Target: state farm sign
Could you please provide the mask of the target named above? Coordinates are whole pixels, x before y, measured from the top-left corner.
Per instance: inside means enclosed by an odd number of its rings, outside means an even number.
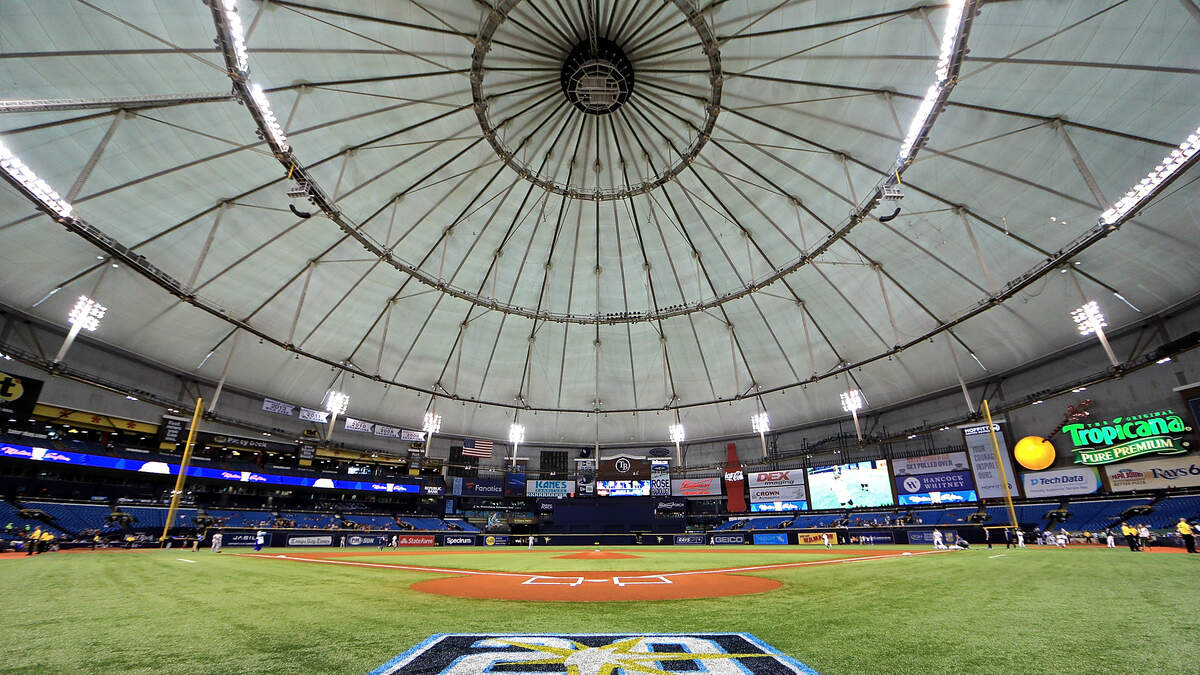
[[[706,478],[694,478],[672,479],[672,496],[720,496],[722,492],[721,477],[708,477]]]

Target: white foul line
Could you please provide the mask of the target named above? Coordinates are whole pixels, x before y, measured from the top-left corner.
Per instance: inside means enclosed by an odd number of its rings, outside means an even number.
[[[184,562],[194,564],[197,562],[192,560],[179,558],[176,560]]]

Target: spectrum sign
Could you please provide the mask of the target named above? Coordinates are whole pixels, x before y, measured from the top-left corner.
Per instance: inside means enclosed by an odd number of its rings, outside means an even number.
[[[1183,433],[1191,431],[1181,417],[1170,410],[1158,412],[1145,413],[1129,417],[1117,417],[1112,420],[1087,424],[1072,424],[1062,427],[1062,433],[1068,435],[1074,448],[1075,463],[1087,465],[1102,465],[1121,461],[1148,454],[1174,455],[1187,452],[1191,443],[1183,438]]]

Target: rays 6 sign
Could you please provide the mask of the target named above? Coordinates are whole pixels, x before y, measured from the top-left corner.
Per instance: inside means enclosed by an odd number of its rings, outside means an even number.
[[[808,502],[803,478],[804,474],[803,469],[755,472],[748,473],[750,497],[750,502]]]

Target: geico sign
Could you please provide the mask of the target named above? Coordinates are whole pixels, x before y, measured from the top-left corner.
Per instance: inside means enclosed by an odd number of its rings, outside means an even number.
[[[791,485],[795,483],[790,475],[790,470],[787,471],[758,472],[751,475],[751,481],[752,486],[756,486],[763,485],[768,486]]]

